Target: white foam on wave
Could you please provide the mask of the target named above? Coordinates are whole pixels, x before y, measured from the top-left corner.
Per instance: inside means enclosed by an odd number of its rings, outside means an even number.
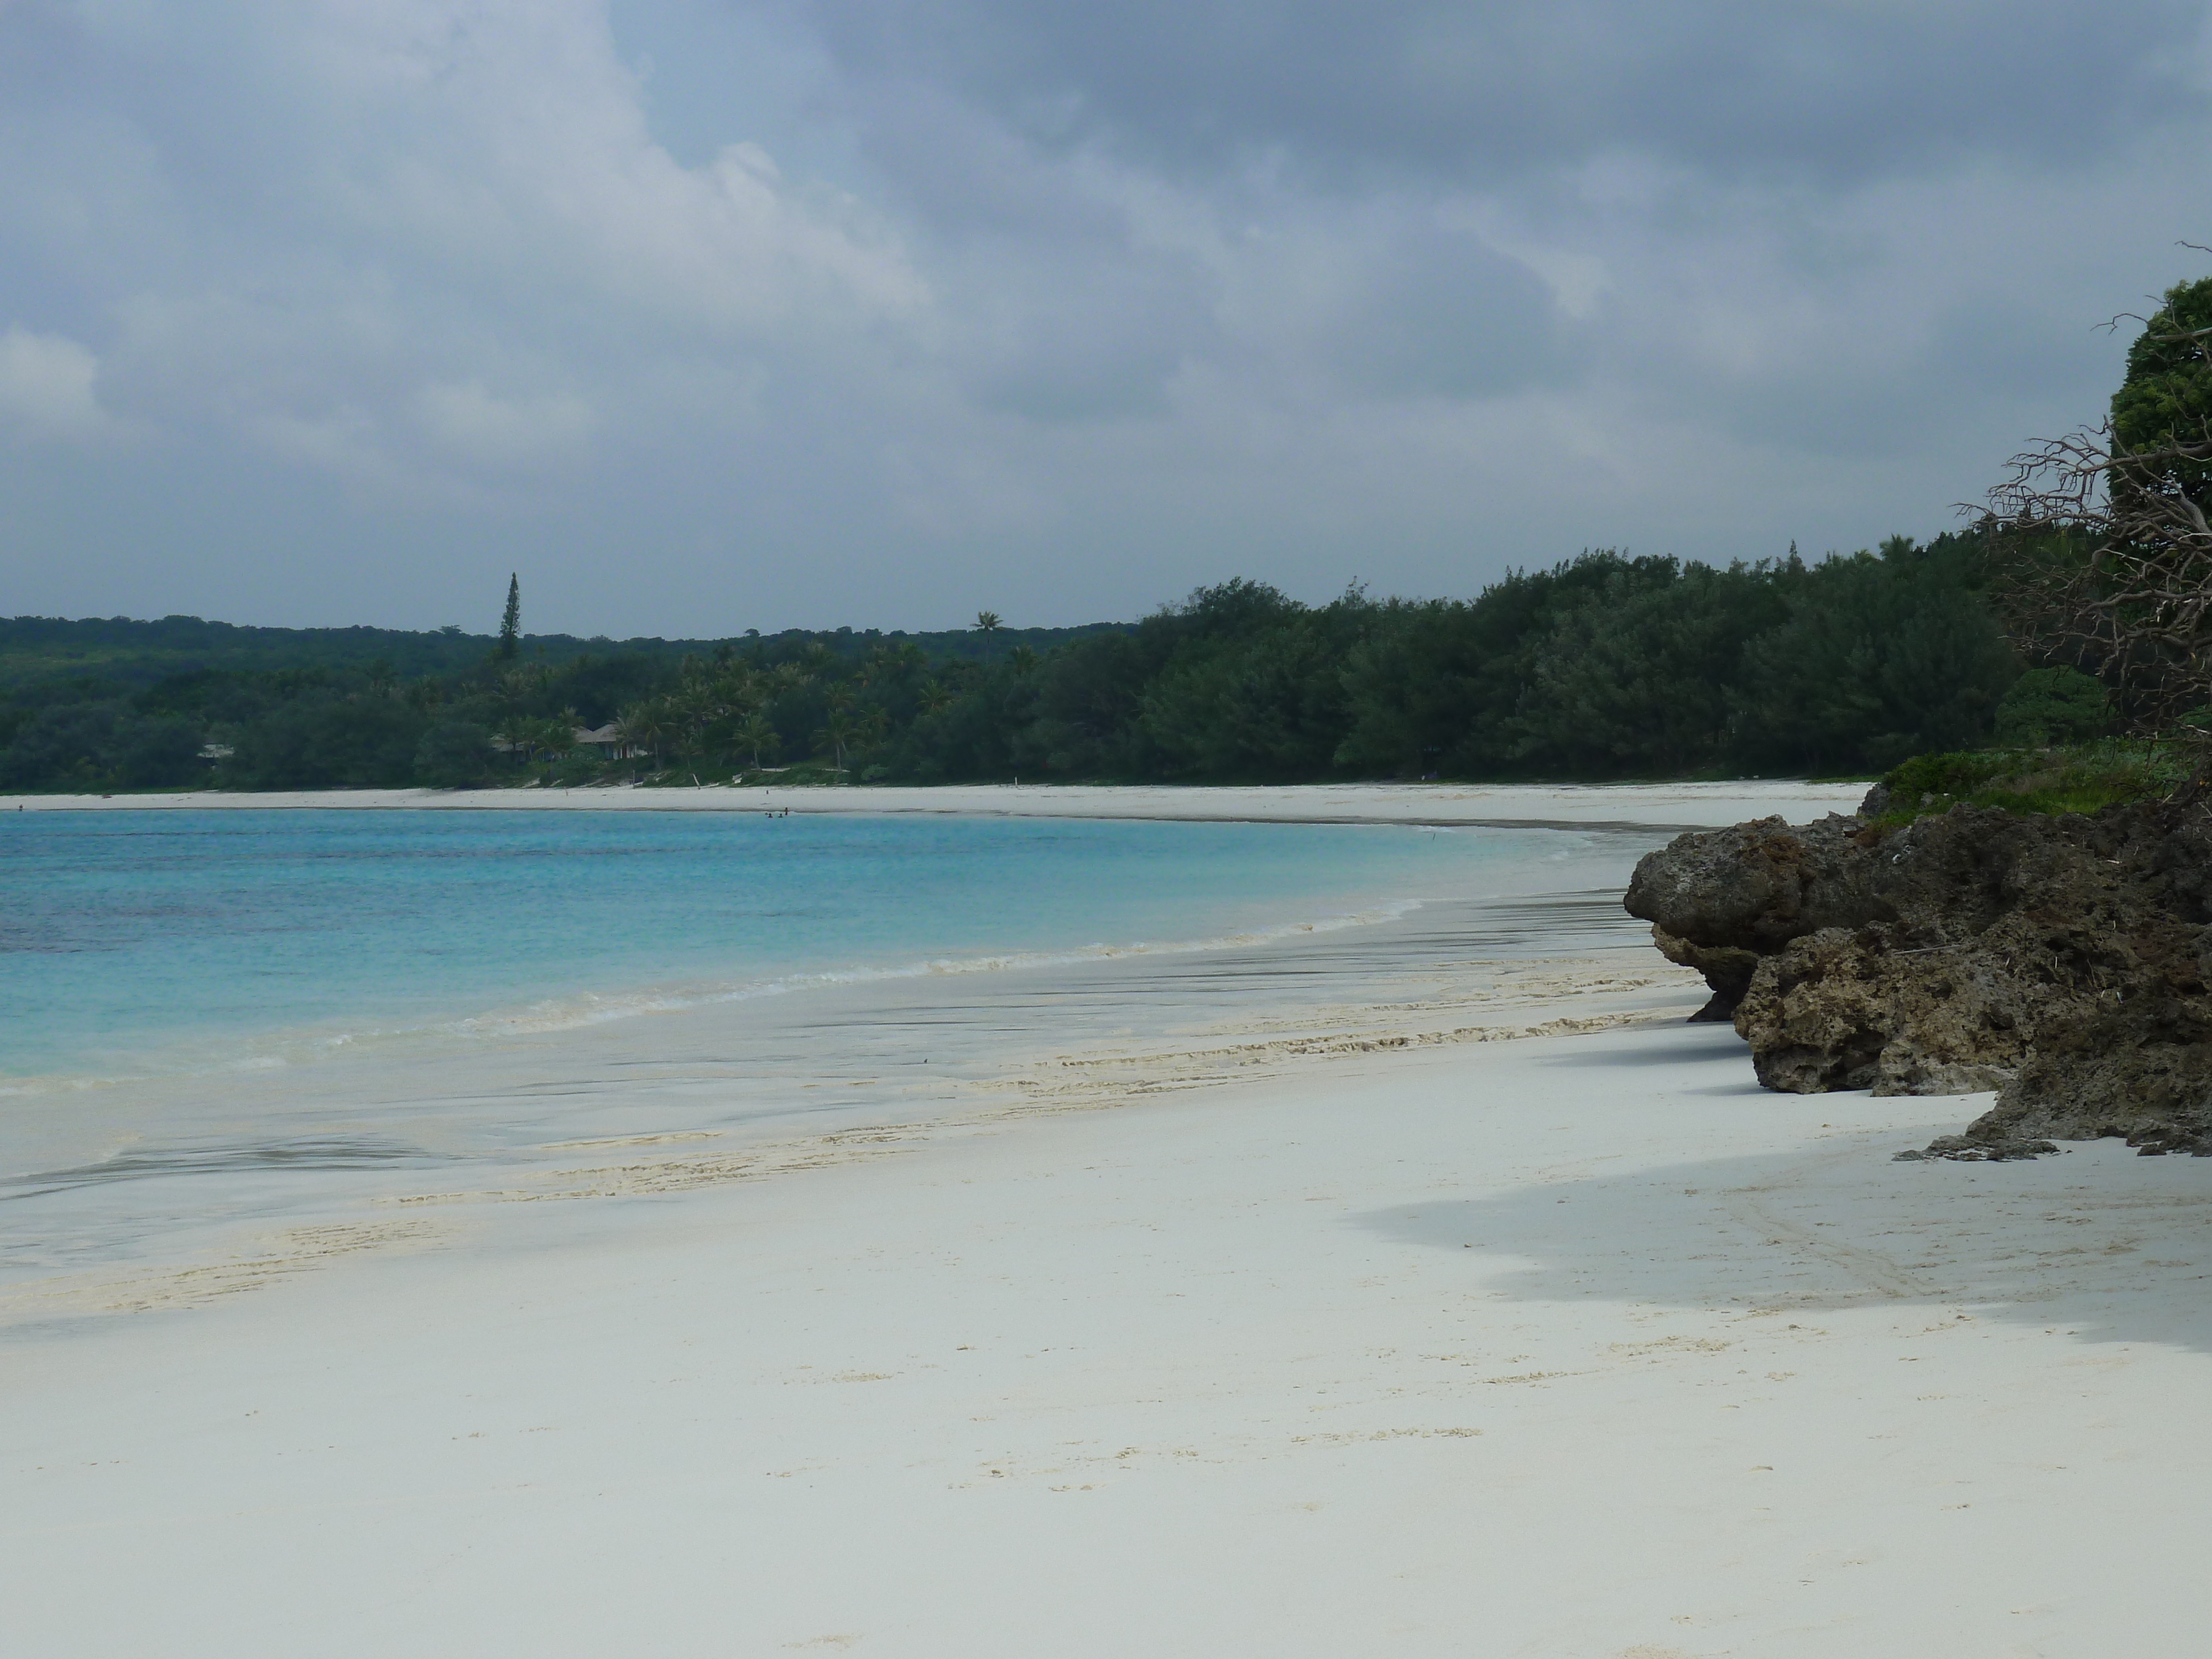
[[[1098,943],[1060,950],[998,951],[967,956],[938,957],[891,965],[805,971],[768,978],[690,983],[543,1001],[519,1010],[494,1012],[427,1026],[348,1036],[337,1041],[353,1042],[376,1036],[411,1036],[429,1033],[480,1037],[576,1030],[611,1021],[819,988],[940,976],[1013,971],[1137,957],[1257,947],[1304,933],[1326,933],[1401,920],[1428,901],[1406,898],[1345,914],[1185,940]]]

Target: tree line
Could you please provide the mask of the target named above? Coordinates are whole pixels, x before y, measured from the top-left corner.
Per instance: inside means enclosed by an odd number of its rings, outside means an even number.
[[[46,700],[52,683],[89,680],[138,691],[169,676],[210,669],[264,672],[289,669],[380,669],[406,678],[466,673],[491,655],[524,656],[558,665],[582,657],[643,656],[674,663],[685,655],[710,653],[720,641],[522,634],[519,591],[515,584],[514,639],[467,631],[457,624],[421,632],[360,626],[313,629],[243,626],[184,615],[147,620],[114,618],[0,617],[0,700],[27,692],[33,702]],[[883,635],[872,630],[792,631],[770,637],[772,643],[805,645],[818,640],[834,649],[866,648],[883,640],[915,643],[933,655],[990,659],[1024,644],[1044,650],[1079,635],[1085,629],[1001,629],[988,635],[971,629]]]
[[[0,787],[15,791],[211,787],[248,789],[724,780],[781,769],[785,778],[923,783],[1001,780],[1264,781],[1407,778],[1611,780],[1878,772],[1915,753],[1974,746],[1996,732],[2009,695],[2051,703],[2051,688],[2028,680],[1984,596],[1990,575],[1986,540],[1968,532],[1811,562],[1797,556],[1722,566],[1602,550],[1504,578],[1470,599],[1377,599],[1356,588],[1316,606],[1243,578],[1203,588],[1136,623],[1006,641],[994,615],[966,635],[788,635],[728,640],[678,652],[614,648],[556,654],[507,625],[459,665],[407,674],[387,654],[270,668],[193,666],[136,686],[95,672],[15,684],[0,702]],[[579,744],[579,731],[611,728],[600,745]]]

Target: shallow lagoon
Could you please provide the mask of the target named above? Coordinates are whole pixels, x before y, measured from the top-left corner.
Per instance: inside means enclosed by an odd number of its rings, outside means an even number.
[[[1353,1003],[1425,999],[1462,980],[1467,963],[1647,948],[1613,895],[1651,832],[1252,823],[713,814],[229,811],[45,814],[0,823],[0,857],[18,903],[0,923],[0,987],[16,1014],[0,1048],[0,1195],[9,1218],[0,1282],[66,1266],[210,1247],[222,1230],[443,1190],[534,1180],[592,1146],[708,1139],[722,1149],[969,1109],[1012,1066],[1104,1042],[1272,1029]]]
[[[0,1030],[0,1077],[93,1073],[112,1076],[256,1063],[384,1038],[541,1029],[840,978],[1207,941],[1234,934],[1393,913],[1424,898],[1516,890],[1589,838],[1542,831],[1448,831],[1382,827],[695,814],[231,811],[21,815],[0,824],[0,877],[11,897],[0,918],[0,992],[13,1016]]]

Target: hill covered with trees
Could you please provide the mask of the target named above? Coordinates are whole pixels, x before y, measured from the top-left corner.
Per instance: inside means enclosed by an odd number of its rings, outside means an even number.
[[[180,615],[156,620],[0,617],[0,695],[43,700],[58,683],[88,680],[138,688],[178,674],[210,671],[250,672],[306,669],[374,672],[405,679],[467,674],[501,648],[498,635],[469,634],[456,625],[426,632],[370,628],[303,629],[241,626]],[[769,637],[769,646],[821,642],[833,650],[866,648],[878,642],[914,643],[934,656],[988,660],[1024,646],[1043,651],[1109,623],[1090,628],[945,631],[915,635],[796,630]],[[732,641],[517,635],[516,654],[557,666],[586,657],[633,657],[671,660],[713,652],[720,644],[750,645],[761,638],[756,633]]]
[[[0,789],[287,788],[729,777],[781,764],[787,775],[910,782],[1002,779],[1268,781],[1407,777],[1612,779],[1879,771],[1910,755],[1983,742],[2022,670],[1984,599],[1986,549],[1975,535],[1955,535],[1810,562],[1797,556],[1724,567],[1600,551],[1504,579],[1468,599],[1376,599],[1357,589],[1316,607],[1248,580],[1207,587],[1134,623],[1026,632],[984,624],[954,635],[788,634],[710,641],[239,629],[196,620],[0,623]],[[575,734],[614,726],[594,745]]]

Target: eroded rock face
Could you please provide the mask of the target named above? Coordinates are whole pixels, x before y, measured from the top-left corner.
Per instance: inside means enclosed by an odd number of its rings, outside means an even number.
[[[1893,929],[1877,925],[1863,930],[1825,929],[1765,961],[1735,1012],[1735,1024],[1753,1045],[1754,1068],[1762,1085],[1781,1091],[1805,1093],[1865,1088],[1880,1094],[1961,1093],[2000,1088],[2015,1073],[2023,1056],[2019,999],[2014,981],[1991,974],[1976,954],[1954,948],[1893,948]]]
[[[2212,1157],[2212,1025],[2202,993],[2191,999],[2150,997],[2039,1033],[2039,1045],[1991,1110],[1968,1127],[1966,1145],[2011,1146],[2037,1138],[2087,1139],[2117,1135],[2147,1153],[2182,1152]]]
[[[1654,923],[1654,943],[1669,959],[1703,972],[1714,996],[1695,1019],[1717,1021],[1731,1018],[1762,957],[1826,927],[1854,927],[1890,914],[1865,884],[1869,867],[1856,838],[1868,834],[1860,820],[1832,815],[1818,823],[1795,830],[1777,816],[1721,830],[1687,833],[1639,861],[1624,901],[1629,913]]]
[[[1964,806],[1884,835],[1859,819],[1835,817],[1798,830],[1774,819],[1681,838],[1639,865],[1626,908],[1655,922],[1655,941],[1671,959],[1704,969],[1716,994],[1702,1018],[1725,1006],[1749,1042],[1761,1082],[1788,1092],[1866,1087],[1883,1095],[2002,1090],[1996,1106],[1940,1155],[2007,1156],[2040,1139],[2123,1135],[2147,1151],[2212,1152],[2212,817],[2201,802],[2117,808],[2094,817],[2032,818]]]

